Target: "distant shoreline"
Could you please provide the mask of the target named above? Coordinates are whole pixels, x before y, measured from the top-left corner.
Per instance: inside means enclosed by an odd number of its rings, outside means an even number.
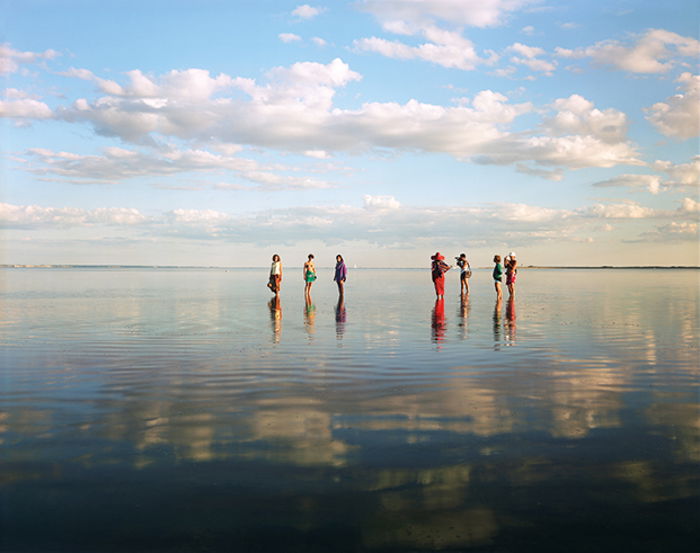
[[[41,264],[37,265],[21,264],[0,264],[0,269],[161,269],[165,270],[182,269],[232,270],[259,270],[268,269],[268,267],[235,267],[213,266],[145,265],[116,265],[112,264],[98,265],[64,264]],[[599,266],[546,266],[524,265],[519,269],[549,270],[553,269],[562,270],[593,270],[610,269],[637,270],[641,269],[682,270],[694,269],[700,271],[700,266],[611,266],[607,265]],[[428,270],[424,267],[351,267],[352,270]],[[489,267],[476,267],[476,269],[492,269]],[[322,269],[331,269],[334,267],[318,267]],[[296,269],[300,267],[286,267],[290,269]]]

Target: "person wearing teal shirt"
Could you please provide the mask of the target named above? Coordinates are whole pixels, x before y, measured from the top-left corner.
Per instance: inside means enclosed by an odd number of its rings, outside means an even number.
[[[493,259],[495,264],[492,275],[493,273],[494,284],[498,299],[502,299],[502,290],[501,285],[504,272],[504,268],[501,262],[501,255],[495,255]]]

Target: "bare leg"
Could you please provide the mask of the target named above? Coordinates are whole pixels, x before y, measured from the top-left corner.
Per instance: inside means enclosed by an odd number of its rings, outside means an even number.
[[[342,280],[338,281],[337,282],[339,296],[342,297],[344,296],[344,281]]]
[[[494,284],[498,300],[499,298],[499,301],[502,297],[501,283],[499,281],[495,281]]]

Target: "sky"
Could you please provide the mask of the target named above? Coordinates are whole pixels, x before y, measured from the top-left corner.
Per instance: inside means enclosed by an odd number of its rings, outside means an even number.
[[[515,251],[521,265],[699,265],[700,6],[696,1],[412,0],[297,1],[149,0],[5,0],[1,2],[0,73],[0,226],[2,234],[0,264],[98,264],[244,267],[268,265],[274,252],[289,266],[298,266],[313,252],[319,266],[331,266],[340,252],[351,267],[425,267],[436,250],[453,257],[465,252],[474,266],[490,266],[493,255]]]

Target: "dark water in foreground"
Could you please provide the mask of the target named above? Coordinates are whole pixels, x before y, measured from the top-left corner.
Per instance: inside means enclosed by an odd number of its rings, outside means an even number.
[[[313,307],[304,306],[300,270],[286,273],[281,306],[269,305],[264,270],[1,270],[0,473],[0,549],[4,551],[233,551],[237,552],[404,551],[680,551],[694,549],[700,539],[698,280],[698,271],[592,270],[521,270],[517,300],[496,306],[488,272],[475,273],[469,304],[460,305],[455,275],[450,274],[445,306],[435,305],[427,271],[351,271],[344,307],[338,305],[329,270],[314,286]]]

